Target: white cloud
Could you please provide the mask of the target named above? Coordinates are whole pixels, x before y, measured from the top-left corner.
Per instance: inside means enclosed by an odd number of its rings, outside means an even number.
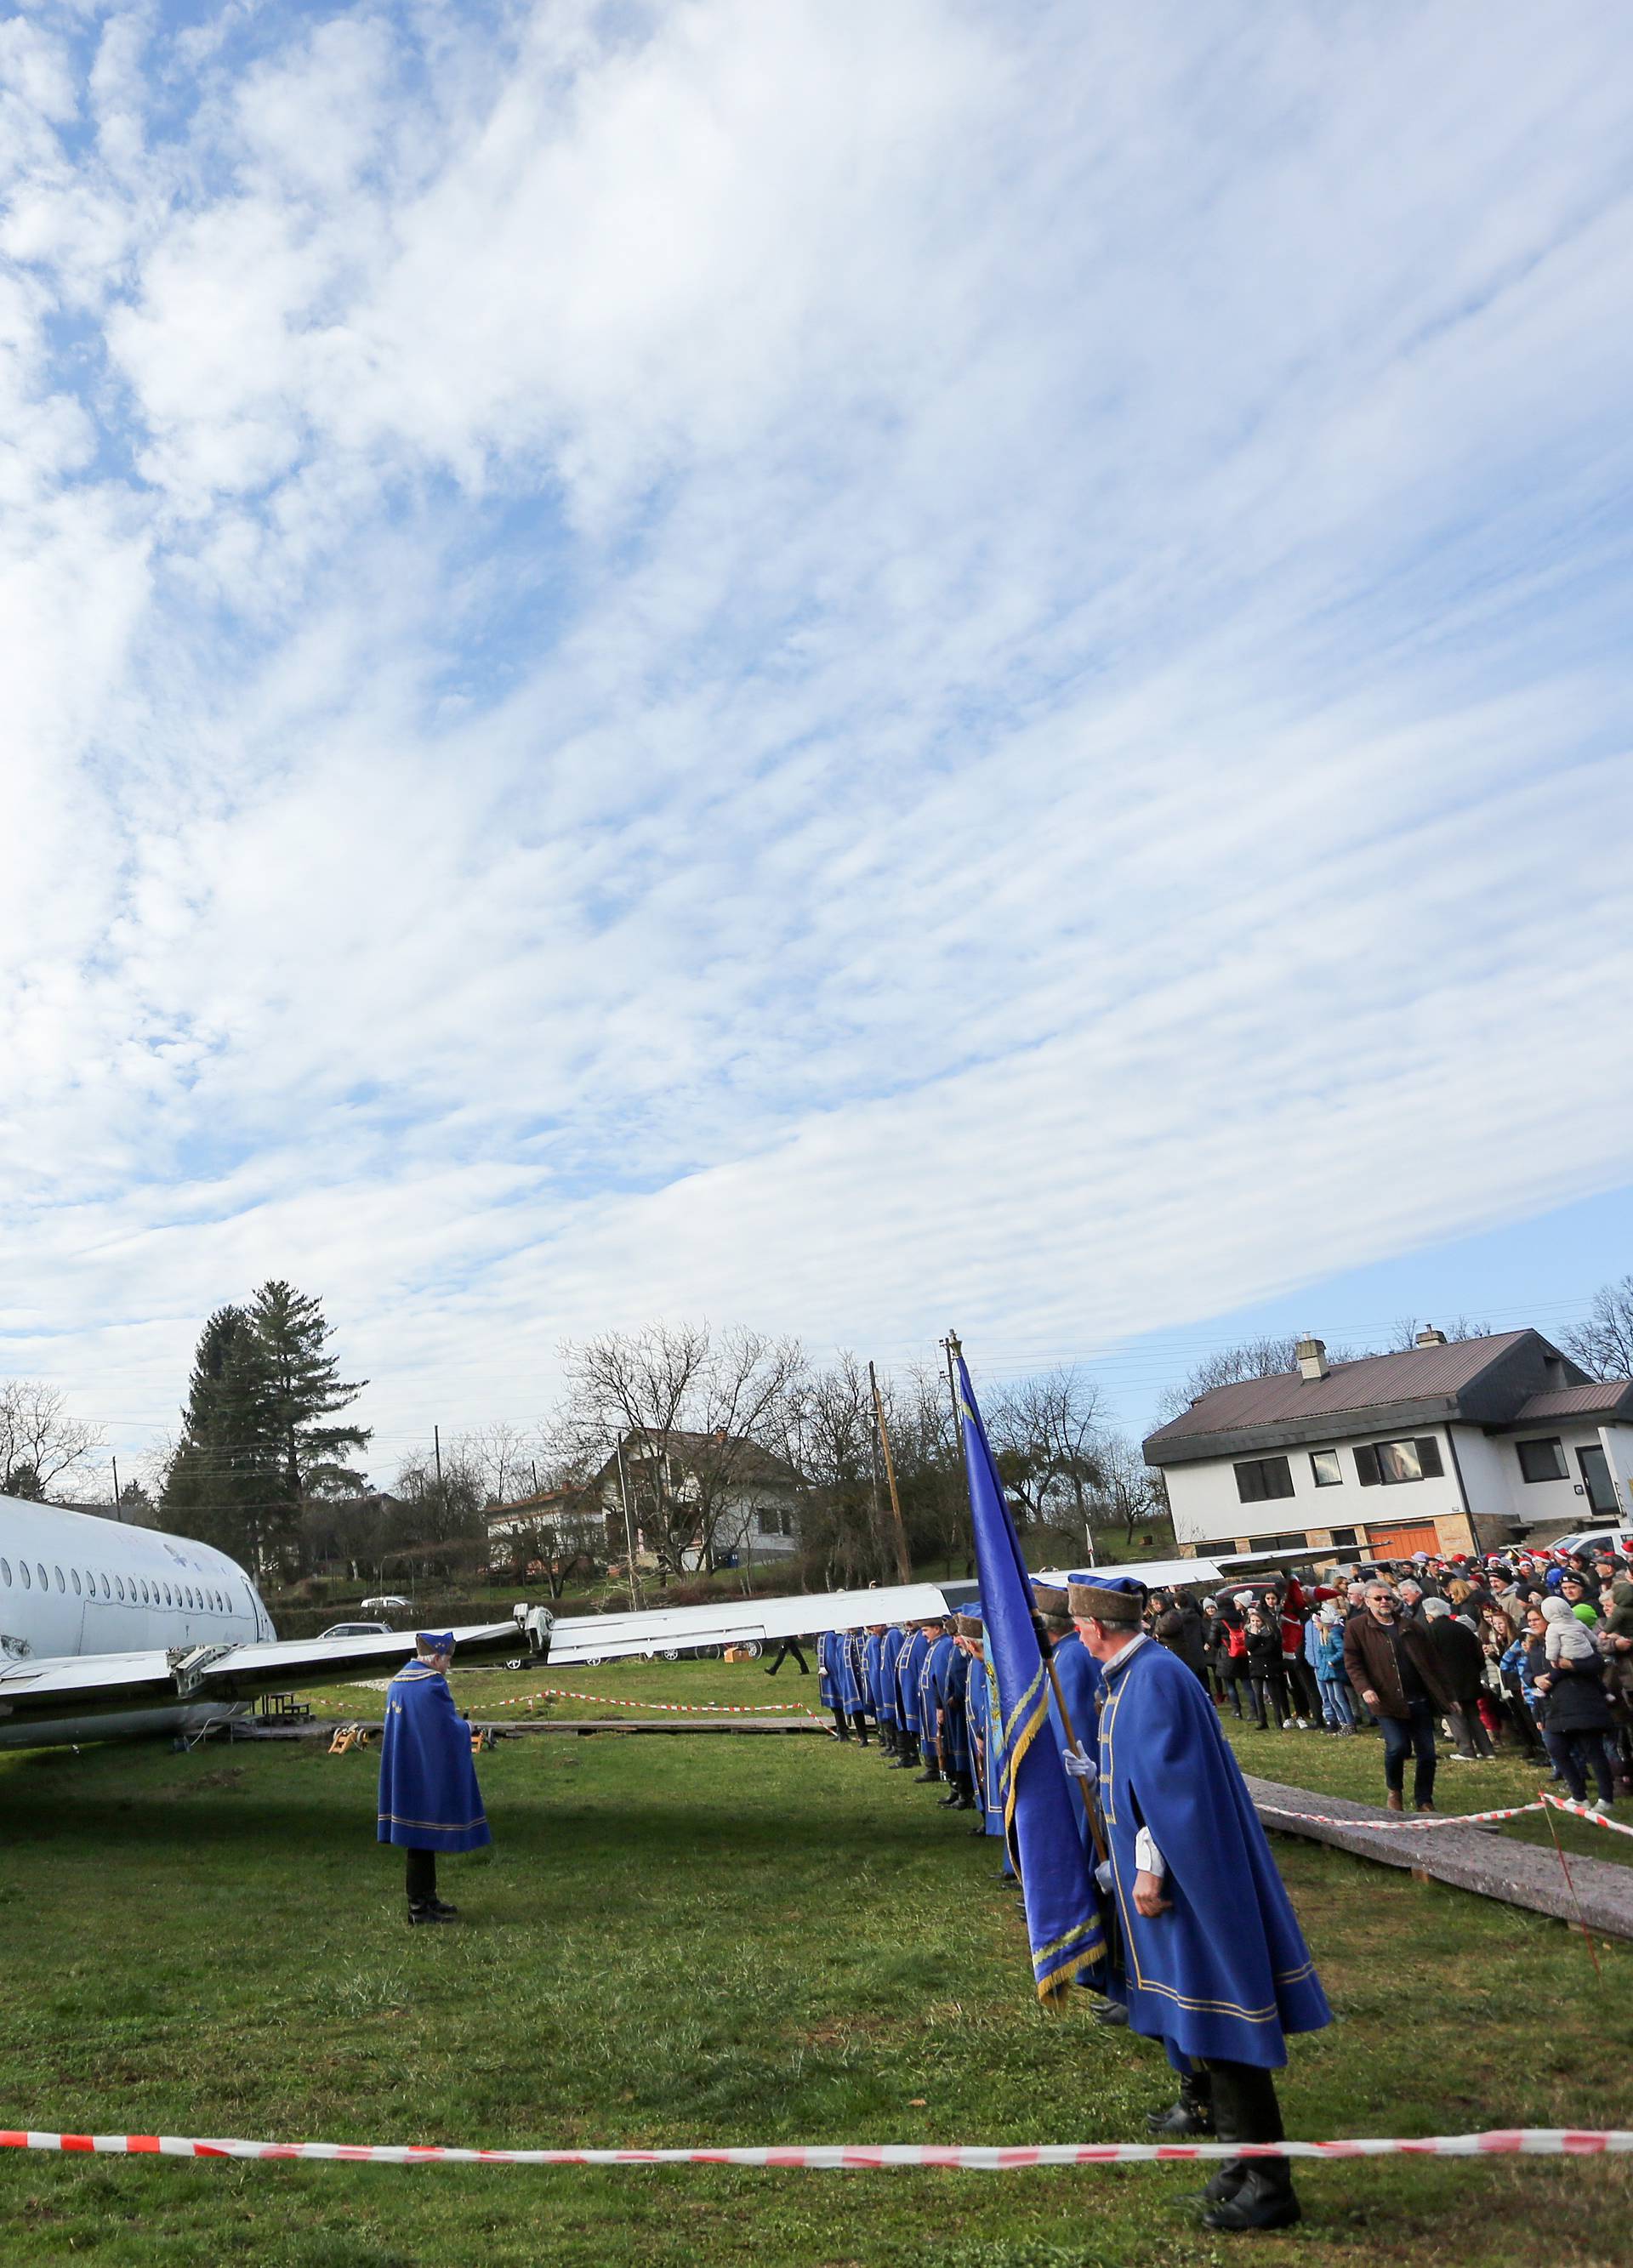
[[[9,728],[0,867],[0,1145],[16,1199],[0,1312],[0,1367],[47,1368],[99,1415],[165,1422],[207,1308],[277,1271],[325,1293],[385,1432],[537,1408],[561,1334],[682,1309],[861,1340],[902,1358],[949,1318],[1017,1355],[1172,1322],[1629,1179],[1633,1072],[1602,1027],[1630,971],[1625,678],[1628,284],[1622,26],[1495,8],[1471,51],[1457,10],[1385,21],[1295,11],[1229,38],[1186,9],[1070,13],[712,0],[617,21],[588,9],[229,12],[179,38],[143,9],[52,10],[0,44],[12,166],[0,328],[0,682]]]

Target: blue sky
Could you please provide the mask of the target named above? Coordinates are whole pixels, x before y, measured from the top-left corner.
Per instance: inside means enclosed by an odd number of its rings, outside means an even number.
[[[1630,1266],[1633,768],[1628,759],[1633,26],[1621,10],[1423,9],[981,6],[970,0],[695,0],[692,4],[165,8],[47,0],[0,26],[0,682],[8,725],[0,861],[0,1165],[8,1195],[0,1371],[48,1375],[131,1451],[170,1425],[202,1316],[276,1272],[323,1295],[389,1466],[429,1426],[529,1422],[550,1405],[563,1339],[662,1314],[736,1322],[909,1363],[954,1319],[995,1375],[1083,1351],[1131,1427],[1199,1349],[1261,1323],[1358,1336],[1408,1312],[1551,1321]]]

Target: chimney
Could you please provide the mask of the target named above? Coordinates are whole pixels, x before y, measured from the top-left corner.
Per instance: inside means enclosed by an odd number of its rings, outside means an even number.
[[[1448,1344],[1445,1333],[1432,1326],[1426,1326],[1415,1335],[1415,1346],[1421,1349]]]
[[[1297,1349],[1297,1357],[1300,1375],[1305,1382],[1318,1382],[1326,1378],[1329,1373],[1324,1340],[1308,1336],[1299,1341]]]

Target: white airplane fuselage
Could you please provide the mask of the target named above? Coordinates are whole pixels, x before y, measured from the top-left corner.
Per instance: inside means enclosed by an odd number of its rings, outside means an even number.
[[[225,1553],[197,1541],[11,1498],[0,1497],[0,1663],[11,1663],[252,1643],[275,1638],[271,1619],[248,1573]],[[41,1746],[184,1728],[229,1712],[182,1705],[121,1717],[69,1718],[10,1727],[0,1719],[0,1748]]]

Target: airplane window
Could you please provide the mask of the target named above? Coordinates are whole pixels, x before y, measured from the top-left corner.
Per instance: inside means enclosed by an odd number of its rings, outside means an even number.
[[[48,1590],[49,1587],[47,1571],[43,1563],[37,1563],[36,1569],[40,1587],[42,1591]]]
[[[5,1587],[10,1587],[11,1584],[11,1572],[9,1561],[0,1556],[0,1582],[3,1582]]]
[[[114,1579],[116,1598],[120,1602],[123,1602],[125,1596],[124,1587],[122,1579],[116,1573]]]
[[[170,1585],[167,1583],[163,1586],[164,1602],[167,1607],[174,1605],[174,1600]]]
[[[85,1576],[85,1594],[87,1597],[94,1598],[96,1591],[96,1582],[94,1573],[91,1571],[87,1570]]]
[[[101,1595],[104,1600],[111,1599],[111,1594],[108,1577],[105,1572],[100,1575],[100,1590]]]
[[[73,1590],[76,1596],[81,1595],[82,1589],[80,1574],[78,1569],[71,1567],[70,1572],[71,1577]]]
[[[32,1588],[32,1580],[28,1564],[26,1560],[19,1563],[23,1586],[26,1589]]]
[[[63,1572],[60,1565],[55,1565],[53,1571],[58,1593],[65,1593],[66,1586]]]

